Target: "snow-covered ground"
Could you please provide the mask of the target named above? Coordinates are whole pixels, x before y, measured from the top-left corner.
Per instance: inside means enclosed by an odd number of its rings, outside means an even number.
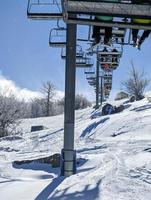
[[[126,109],[122,112],[117,114],[105,116],[100,116],[99,110],[95,114],[92,108],[81,110],[76,112],[75,136],[75,147],[77,151],[77,157],[79,161],[77,168],[77,174],[71,176],[67,178],[59,176],[60,172],[59,168],[54,169],[50,165],[34,163],[25,164],[18,166],[12,163],[15,160],[20,160],[38,158],[60,152],[63,145],[63,115],[53,117],[33,119],[26,119],[22,121],[18,130],[22,129],[22,135],[15,137],[7,137],[0,140],[0,199],[5,200],[55,200],[151,200],[151,103],[146,99],[137,102],[131,103],[125,103]],[[41,125],[45,126],[45,130],[31,133],[30,129],[32,125]],[[92,115],[97,117],[92,119]]]

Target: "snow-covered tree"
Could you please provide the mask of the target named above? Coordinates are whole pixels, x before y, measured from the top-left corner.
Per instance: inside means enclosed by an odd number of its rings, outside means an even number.
[[[77,94],[75,98],[75,110],[81,109],[91,106],[91,103],[86,99],[87,98],[82,95]]]
[[[129,96],[126,92],[120,91],[122,92],[117,93],[115,99],[116,100],[120,100],[126,98],[130,97]]]
[[[25,109],[24,108],[24,104],[21,102],[17,101],[15,97],[13,96],[5,97],[7,96],[0,95],[0,137],[2,137],[11,134],[15,132],[15,129],[19,122],[18,120],[19,118],[23,118]]]
[[[34,99],[31,103],[30,101],[30,106],[31,112],[30,117],[35,118],[39,117],[43,117],[46,116],[46,99],[42,98],[41,99],[37,98],[39,99]],[[53,116],[55,115],[62,114],[64,111],[64,99],[59,99],[61,100],[54,101],[50,101],[51,105],[49,109],[49,116]]]
[[[45,116],[44,109],[45,102],[44,99],[34,98],[36,99],[34,99],[30,102],[31,112],[31,117],[34,118],[41,117]]]
[[[122,82],[123,87],[124,87],[123,89],[131,95],[134,95],[136,98],[136,100],[139,100],[143,98],[143,94],[150,81],[145,77],[145,74],[143,70],[142,71],[138,71],[135,67],[132,61],[131,63],[131,67],[129,71],[129,75],[128,79]]]

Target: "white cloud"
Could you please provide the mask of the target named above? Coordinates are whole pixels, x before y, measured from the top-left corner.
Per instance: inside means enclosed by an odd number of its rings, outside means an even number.
[[[21,88],[16,85],[14,81],[8,79],[2,75],[1,70],[0,72],[0,93],[6,96],[8,96],[12,94],[13,95],[18,99],[21,100],[30,101],[31,99],[38,98],[42,98],[43,96],[43,94],[41,92],[37,91],[33,91],[26,88]],[[55,94],[54,100],[58,100],[64,97],[64,92],[60,91],[56,91],[56,96]]]
[[[19,87],[11,80],[7,79],[2,75],[0,73],[0,93],[6,96],[9,96],[11,94],[15,96],[20,100],[23,99],[26,101],[27,101],[33,98],[40,97],[42,96],[40,92],[28,90],[29,89],[23,88],[23,89]]]

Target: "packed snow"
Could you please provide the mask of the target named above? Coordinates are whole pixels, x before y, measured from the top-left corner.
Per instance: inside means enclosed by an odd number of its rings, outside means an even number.
[[[14,136],[10,136],[0,139],[0,198],[3,200],[54,200],[151,200],[151,104],[146,97],[145,99],[132,103],[124,102],[125,110],[120,113],[110,115],[102,116],[100,110],[95,111],[91,108],[80,110],[76,112],[75,132],[75,148],[77,151],[77,174],[67,177],[60,177],[60,168],[51,168],[51,165],[33,162],[20,165],[14,164],[13,161],[29,160],[44,157],[56,153],[60,153],[63,146],[63,124],[64,120],[62,115],[52,117],[32,119],[26,119],[22,120],[18,128],[22,134]],[[43,131],[31,132],[30,131],[32,125],[42,125],[46,128]]]

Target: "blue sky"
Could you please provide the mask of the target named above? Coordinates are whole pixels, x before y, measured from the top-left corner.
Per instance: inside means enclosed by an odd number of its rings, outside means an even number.
[[[0,25],[1,29],[0,34],[0,72],[5,78],[13,81],[18,87],[22,88],[26,88],[29,90],[38,91],[41,87],[43,81],[51,80],[55,84],[58,90],[64,91],[64,75],[65,64],[63,60],[61,60],[60,53],[60,49],[50,48],[48,43],[49,33],[50,29],[55,27],[57,23],[50,21],[32,21],[27,18],[26,14],[27,4],[27,0],[22,1],[20,0],[0,0]],[[132,47],[124,47],[123,55],[121,59],[119,68],[114,72],[113,79],[113,93],[121,88],[120,82],[125,79],[126,79],[127,75],[128,68],[130,65],[130,60],[134,59],[133,60],[135,64],[138,68],[143,68],[150,79],[151,77],[151,47],[150,49],[151,41],[151,35],[145,42],[142,46],[141,52]],[[92,88],[88,84],[85,78],[84,74],[83,69],[77,69],[77,93],[82,93],[90,98],[94,94]],[[87,37],[86,31],[84,36]],[[151,89],[149,86],[148,89]]]

